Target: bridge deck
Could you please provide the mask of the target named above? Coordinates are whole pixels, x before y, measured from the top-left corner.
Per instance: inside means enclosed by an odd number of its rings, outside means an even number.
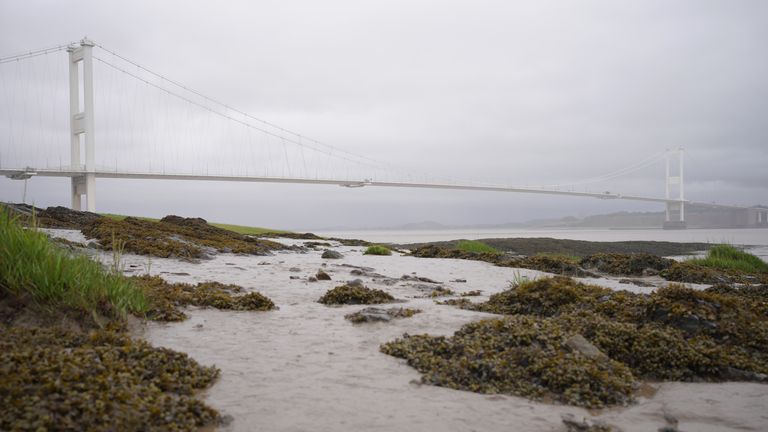
[[[294,184],[306,184],[335,185],[353,188],[369,186],[374,187],[389,187],[477,191],[538,194],[589,197],[601,199],[616,199],[665,203],[681,202],[679,200],[612,193],[578,192],[549,189],[502,186],[469,185],[442,183],[386,182],[367,180],[356,181],[332,179],[285,178],[275,177],[177,174],[97,171],[92,173],[97,178],[132,179],[217,181],[252,182]],[[91,172],[68,170],[45,169],[0,169],[0,175],[18,179],[37,177],[78,177]]]

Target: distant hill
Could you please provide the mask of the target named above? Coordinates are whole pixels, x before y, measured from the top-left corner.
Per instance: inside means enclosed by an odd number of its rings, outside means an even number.
[[[522,222],[513,222],[501,224],[447,225],[434,221],[427,221],[404,224],[399,226],[370,228],[371,229],[396,230],[437,230],[460,229],[519,229],[552,228],[617,228],[621,229],[642,228],[658,228],[662,226],[665,219],[665,212],[618,212],[609,214],[595,215],[580,218],[570,216],[557,219],[539,219]],[[693,206],[686,206],[686,223],[689,228],[731,228],[741,226],[742,219],[738,212],[730,209]]]

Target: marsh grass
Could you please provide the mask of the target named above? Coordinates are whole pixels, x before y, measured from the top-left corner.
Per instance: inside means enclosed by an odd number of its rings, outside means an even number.
[[[392,254],[391,250],[385,246],[379,245],[371,245],[365,250],[364,255],[382,255],[387,256]]]
[[[497,249],[482,242],[473,240],[459,240],[454,248],[465,252],[478,253],[500,253]]]
[[[52,311],[61,308],[69,308],[89,313],[98,312],[114,316],[123,316],[128,312],[140,315],[144,314],[148,307],[143,291],[133,285],[130,281],[118,274],[105,270],[101,265],[85,256],[73,256],[53,245],[45,235],[34,228],[25,229],[4,210],[0,210],[0,296],[4,297],[8,295],[33,303],[38,306]]]
[[[768,273],[768,264],[755,255],[743,251],[731,245],[726,244],[714,245],[709,249],[706,257],[690,259],[685,262],[687,262],[707,267],[725,270],[736,270],[749,273],[760,273],[758,272]]]
[[[531,279],[527,276],[523,275],[519,270],[515,270],[512,279],[508,281],[509,288],[516,288],[521,286],[532,282],[536,280],[536,278]]]

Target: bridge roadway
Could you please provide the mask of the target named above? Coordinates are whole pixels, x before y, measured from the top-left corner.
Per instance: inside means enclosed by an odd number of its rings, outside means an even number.
[[[665,203],[680,203],[715,207],[734,208],[750,208],[745,206],[727,205],[712,203],[695,202],[683,200],[649,197],[608,192],[603,193],[564,191],[551,189],[496,186],[467,185],[444,183],[384,182],[370,180],[354,181],[346,180],[242,176],[175,174],[130,172],[99,171],[89,172],[80,170],[23,168],[11,169],[5,168],[0,170],[0,175],[19,180],[27,179],[35,177],[64,177],[69,178],[82,176],[86,174],[94,174],[96,178],[130,179],[220,181],[295,184],[305,184],[336,185],[350,188],[369,187],[387,187],[479,191],[537,194],[588,197],[602,199],[613,199]]]

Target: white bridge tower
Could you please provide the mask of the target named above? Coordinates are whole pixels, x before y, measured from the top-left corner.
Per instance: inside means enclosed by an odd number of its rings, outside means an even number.
[[[94,131],[95,127],[94,110],[93,75],[93,62],[92,51],[94,43],[84,37],[79,46],[73,45],[68,48],[69,58],[70,108],[71,171],[82,173],[71,178],[71,207],[75,210],[82,210],[82,195],[86,196],[87,211],[96,212],[95,193],[95,142]],[[83,162],[81,150],[84,146],[85,159]],[[82,75],[82,94],[80,87]]]
[[[684,151],[682,147],[674,150],[668,150],[666,157],[666,192],[665,196],[667,200],[675,200],[666,202],[666,216],[664,225],[664,229],[685,229],[684,184],[683,180],[684,170]]]

